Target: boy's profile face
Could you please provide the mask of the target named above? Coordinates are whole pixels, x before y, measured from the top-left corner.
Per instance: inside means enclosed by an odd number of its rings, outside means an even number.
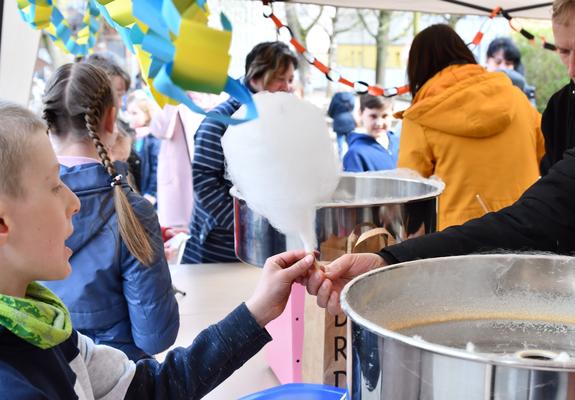
[[[66,278],[71,269],[69,261],[72,251],[65,246],[65,240],[73,233],[72,216],[80,209],[80,203],[76,195],[59,179],[59,165],[47,135],[43,132],[38,132],[30,137],[27,148],[27,159],[21,171],[21,185],[24,195],[13,197],[0,193],[0,210],[1,214],[0,227],[0,249],[4,269],[10,277],[6,277],[14,287],[25,287],[33,280],[53,280]]]
[[[367,133],[371,136],[375,138],[379,137],[386,132],[391,128],[392,116],[392,111],[391,107],[383,107],[378,109],[372,108],[365,108],[360,114],[360,118],[363,126]]]

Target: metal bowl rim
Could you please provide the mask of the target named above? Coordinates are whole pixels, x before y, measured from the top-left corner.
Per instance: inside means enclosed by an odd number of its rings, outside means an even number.
[[[391,180],[423,184],[427,185],[433,188],[432,192],[418,196],[413,196],[395,197],[392,199],[384,200],[377,202],[370,201],[349,203],[331,202],[324,202],[317,204],[317,208],[351,208],[377,206],[384,205],[403,204],[411,202],[432,199],[437,197],[444,191],[444,186],[442,182],[428,179],[424,180],[420,180],[412,178],[395,177],[375,174],[371,175],[366,174],[346,173],[342,173],[339,177],[353,177],[357,179],[371,179],[375,178],[383,180]],[[229,192],[232,197],[241,201],[245,201],[238,189],[233,185]]]
[[[432,343],[395,332],[374,324],[354,311],[345,298],[354,284],[370,275],[378,274],[384,271],[423,263],[438,262],[446,259],[471,258],[482,258],[486,259],[493,258],[511,257],[518,258],[550,258],[551,254],[509,254],[491,254],[467,255],[415,260],[378,268],[356,277],[345,285],[340,295],[340,301],[341,307],[347,317],[364,328],[378,335],[395,340],[416,348],[438,354],[461,359],[489,364],[515,368],[532,369],[547,371],[575,372],[575,357],[571,357],[570,361],[564,362],[548,360],[514,359],[508,356],[501,356],[491,353],[483,353],[469,352],[465,350]],[[558,255],[552,255],[555,259],[575,262],[575,257]]]

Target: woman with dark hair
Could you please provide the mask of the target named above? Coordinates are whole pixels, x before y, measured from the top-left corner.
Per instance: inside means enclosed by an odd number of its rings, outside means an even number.
[[[517,90],[503,73],[490,73],[477,63],[472,53],[455,31],[446,25],[433,25],[419,33],[414,39],[409,55],[407,73],[413,99],[411,107],[399,115],[404,120],[400,144],[398,167],[416,170],[425,177],[436,175],[446,182],[446,188],[439,202],[438,229],[460,224],[483,215],[487,211],[495,211],[512,204],[539,176],[538,165],[544,151],[544,143],[540,128],[540,116],[521,92]]]

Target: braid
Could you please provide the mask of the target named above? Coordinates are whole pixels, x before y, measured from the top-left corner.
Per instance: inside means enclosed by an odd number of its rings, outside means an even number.
[[[42,118],[46,123],[47,128],[46,130],[49,135],[51,128],[52,130],[53,123],[53,119],[51,115],[51,113],[45,106],[42,113]]]
[[[102,116],[102,112],[107,108],[103,101],[106,96],[106,91],[110,90],[109,86],[102,85],[98,90],[93,98],[93,103],[86,107],[85,118],[86,127],[89,135],[96,148],[98,154],[105,169],[112,179],[112,185],[114,193],[114,203],[118,217],[119,233],[130,252],[141,262],[145,265],[151,265],[154,259],[154,252],[148,234],[135,213],[121,185],[121,176],[117,174],[114,166],[103,143],[97,133],[100,127]]]
[[[86,127],[87,127],[89,136],[90,136],[103,165],[109,175],[113,177],[116,173],[115,169],[106,149],[97,133],[96,133],[101,122],[103,106],[102,101],[104,97],[105,91],[110,89],[102,85],[94,97],[94,104],[89,105],[85,114]]]

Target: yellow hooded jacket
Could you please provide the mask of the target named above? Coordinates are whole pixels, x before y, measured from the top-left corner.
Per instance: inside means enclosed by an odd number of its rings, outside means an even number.
[[[398,167],[416,170],[425,177],[436,175],[445,182],[446,188],[439,200],[438,229],[460,224],[483,215],[485,211],[477,198],[478,194],[490,211],[496,211],[514,203],[525,190],[539,178],[539,162],[544,153],[544,141],[540,128],[540,115],[520,90],[513,86],[509,78],[502,72],[489,73],[478,64],[450,66],[439,72],[418,91],[410,108],[397,116],[403,118]]]

